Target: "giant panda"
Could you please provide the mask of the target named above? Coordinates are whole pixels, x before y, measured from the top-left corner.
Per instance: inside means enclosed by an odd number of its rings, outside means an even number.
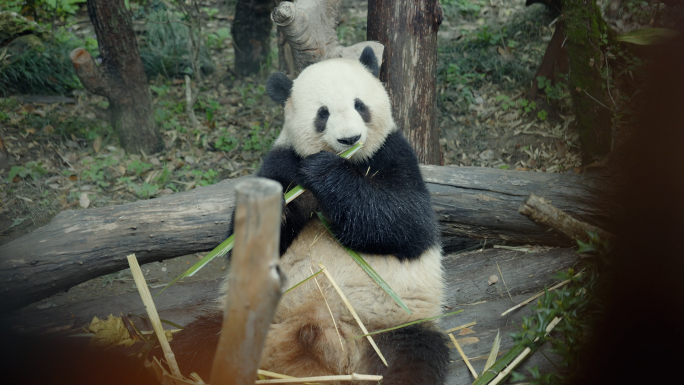
[[[441,249],[436,221],[414,152],[394,122],[388,95],[378,78],[378,61],[371,48],[365,48],[359,60],[331,59],[308,66],[293,82],[283,73],[275,73],[267,79],[266,91],[273,100],[284,106],[284,126],[257,175],[280,182],[285,192],[300,183],[307,191],[283,208],[280,245],[281,267],[288,277],[288,285],[295,285],[310,276],[323,264],[334,278],[370,332],[442,314],[444,287]],[[445,382],[449,351],[444,336],[433,323],[423,323],[372,336],[389,364],[386,368],[365,338],[349,339],[363,333],[327,279],[317,278],[321,291],[312,279],[282,297],[268,334],[260,365],[261,369],[297,377],[359,373],[384,375],[383,384],[441,384]],[[198,371],[202,377],[210,375],[211,358],[193,351],[201,344],[214,344],[221,327],[220,317],[205,317],[189,325],[176,339],[175,345],[185,345],[176,350],[182,369]],[[358,252],[393,289],[412,311],[410,315],[400,308],[351,258],[341,244]],[[364,147],[348,160],[336,155],[361,141]],[[315,212],[321,212],[329,221],[334,237],[327,232]],[[195,333],[197,328],[203,329],[203,338]]]

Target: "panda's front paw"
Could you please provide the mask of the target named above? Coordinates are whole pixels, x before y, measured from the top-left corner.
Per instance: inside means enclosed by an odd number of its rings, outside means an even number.
[[[297,173],[298,182],[305,188],[314,191],[318,185],[325,182],[331,174],[331,172],[345,163],[345,159],[340,157],[333,153],[326,151],[321,151],[321,152],[308,156],[301,161]]]

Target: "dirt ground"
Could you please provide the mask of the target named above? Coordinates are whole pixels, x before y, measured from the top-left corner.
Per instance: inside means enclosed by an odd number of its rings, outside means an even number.
[[[158,76],[150,79],[155,113],[164,138],[165,149],[156,154],[124,154],[110,126],[98,118],[107,100],[79,90],[66,97],[42,99],[15,97],[0,99],[0,133],[11,156],[11,164],[0,170],[0,244],[7,243],[47,223],[60,211],[120,204],[182,191],[255,172],[282,125],[282,110],[265,95],[264,79],[277,65],[277,52],[271,53],[275,63],[261,75],[236,80],[229,71],[234,55],[229,36],[221,39],[219,30],[231,27],[232,11],[224,2],[206,0],[203,4],[217,11],[206,17],[206,35],[214,34],[209,51],[215,67],[202,84],[197,115],[202,124],[196,129],[189,128],[184,111],[185,90],[180,80]],[[567,94],[551,99],[541,95],[533,109],[525,98],[532,79],[553,31],[551,15],[540,4],[525,8],[523,0],[446,0],[441,2],[446,16],[439,32],[438,116],[444,160],[447,165],[480,166],[534,172],[582,172],[577,137]],[[42,308],[113,295],[136,290],[129,270],[83,282],[65,292],[28,306]],[[345,1],[338,33],[344,45],[365,40],[366,1]],[[151,287],[164,286],[205,254],[201,253],[144,265],[143,270]],[[224,276],[227,266],[225,259],[217,259],[189,280],[200,280]],[[92,27],[83,13],[80,22],[73,27],[82,36],[92,35]],[[136,21],[136,28],[144,29],[145,21]]]

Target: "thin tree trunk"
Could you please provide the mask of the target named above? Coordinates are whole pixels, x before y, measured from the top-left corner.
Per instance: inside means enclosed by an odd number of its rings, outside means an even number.
[[[130,15],[122,0],[88,0],[87,4],[89,16],[94,26],[103,63],[97,67],[88,53],[80,48],[71,53],[77,74],[86,89],[109,99],[110,120],[118,135],[121,146],[130,153],[155,153],[160,147],[161,141],[152,110],[147,80],[139,53]]]
[[[562,7],[565,18],[565,29],[567,37],[566,45],[569,61],[569,86],[578,129],[584,163],[590,163],[595,156],[605,155],[610,151],[611,143],[611,104],[604,95],[605,80],[601,78],[601,68],[603,68],[603,55],[600,49],[603,34],[608,34],[607,28],[595,0],[562,0]]]
[[[238,0],[236,6],[234,20],[232,24],[231,31],[235,53],[235,71],[238,75],[245,76],[258,72],[262,66],[266,64],[270,51],[270,33],[273,25],[270,16],[274,6],[274,0]]]
[[[436,78],[437,56],[437,33],[443,17],[443,12],[438,0],[409,0],[405,1],[385,0],[368,0],[367,39],[378,41],[386,46],[380,76],[381,81],[385,83],[392,102],[394,118],[413,147],[421,163],[441,165],[443,161],[439,141],[439,130],[436,123]]]

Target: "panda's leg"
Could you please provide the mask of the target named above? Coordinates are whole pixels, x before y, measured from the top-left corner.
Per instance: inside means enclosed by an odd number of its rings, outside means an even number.
[[[373,349],[368,348],[368,355],[366,365],[362,365],[368,370],[368,374],[383,375],[382,385],[441,385],[445,383],[447,375],[447,366],[450,358],[449,351],[444,334],[432,328],[421,325],[414,325],[378,335],[373,337],[388,363],[387,368],[382,362]]]
[[[223,324],[222,320],[223,318],[219,311],[211,314],[200,317],[186,326],[179,332],[173,335],[173,339],[170,344],[175,356],[182,374],[186,376],[193,372],[198,373],[205,382],[209,381],[213,359],[219,339]]]

